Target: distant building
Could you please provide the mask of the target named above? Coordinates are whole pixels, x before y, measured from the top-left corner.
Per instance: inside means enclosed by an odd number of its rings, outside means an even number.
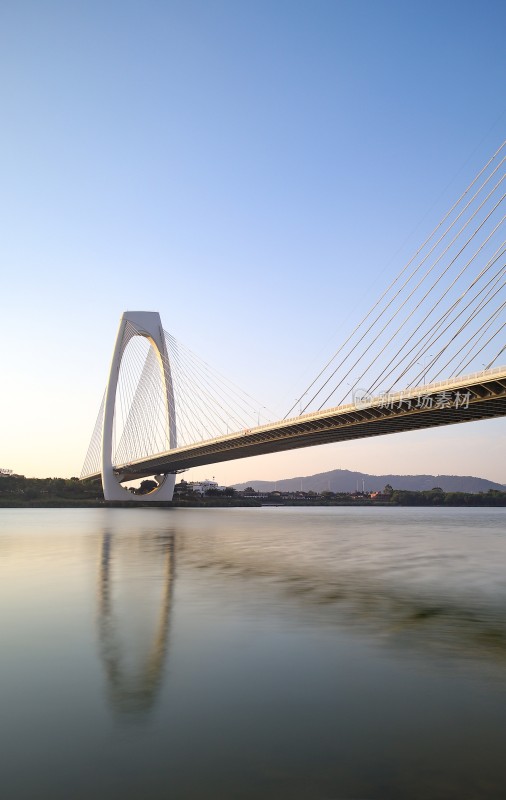
[[[179,485],[184,484],[186,489],[199,493],[203,495],[210,490],[220,491],[224,491],[226,487],[221,486],[213,480],[205,479],[206,480],[196,482],[192,481],[188,482],[181,481]]]

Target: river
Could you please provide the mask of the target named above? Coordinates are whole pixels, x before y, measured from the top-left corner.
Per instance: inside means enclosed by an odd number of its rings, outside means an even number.
[[[5,800],[134,800],[154,798],[224,800],[386,800],[506,797],[506,508],[339,508],[163,509],[0,509],[0,791]]]

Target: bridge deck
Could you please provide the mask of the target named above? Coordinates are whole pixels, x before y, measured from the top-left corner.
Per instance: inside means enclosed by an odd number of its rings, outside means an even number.
[[[172,473],[190,468],[258,455],[342,441],[506,416],[506,366],[448,381],[435,383],[399,393],[376,397],[358,403],[345,405],[269,424],[165,452],[127,464],[118,465],[116,471],[123,481],[155,474]]]

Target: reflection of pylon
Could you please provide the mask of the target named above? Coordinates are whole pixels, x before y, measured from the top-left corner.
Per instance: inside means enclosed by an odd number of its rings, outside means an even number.
[[[112,701],[115,708],[121,711],[133,712],[144,711],[152,707],[160,684],[168,645],[170,618],[175,570],[175,546],[174,535],[170,534],[163,539],[162,552],[165,560],[163,582],[163,591],[155,635],[140,675],[133,678],[128,675],[123,665],[126,655],[121,648],[114,617],[111,586],[112,582],[111,570],[113,563],[113,535],[106,531],[103,536],[100,559],[98,590],[98,630],[101,656],[103,661]]]
[[[133,494],[122,487],[114,472],[112,460],[113,423],[119,372],[122,358],[129,341],[135,336],[145,337],[153,348],[157,357],[164,389],[166,426],[170,448],[177,447],[175,408],[173,386],[165,337],[158,312],[144,312],[124,312],[121,318],[112,359],[105,399],[102,435],[102,481],[105,500],[118,501],[171,501],[173,496],[175,480],[175,475],[160,476],[160,487],[150,494],[141,496]]]

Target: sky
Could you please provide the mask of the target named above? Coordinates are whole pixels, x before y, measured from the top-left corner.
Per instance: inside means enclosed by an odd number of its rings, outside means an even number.
[[[0,6],[0,68],[2,101],[0,199],[1,316],[0,466],[30,476],[79,475],[104,389],[120,314],[126,309],[159,310],[165,328],[228,377],[283,416],[307,384],[458,195],[505,138],[506,105],[505,4],[499,0],[479,2],[345,2],[340,0],[225,2],[217,0],[76,2],[5,0]],[[278,454],[193,470],[187,478],[215,477],[220,483],[307,475],[339,467],[374,473],[474,474],[506,484],[506,420],[495,420]]]

